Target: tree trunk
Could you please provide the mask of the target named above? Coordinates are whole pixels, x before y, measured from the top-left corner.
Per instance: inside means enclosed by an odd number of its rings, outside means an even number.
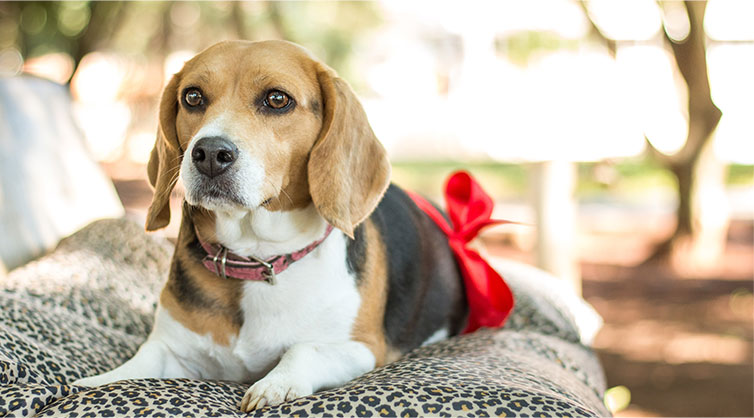
[[[576,165],[572,162],[566,161],[541,161],[533,164],[533,188],[537,230],[536,265],[544,270],[548,271],[570,283],[578,294],[582,292],[581,274],[577,252],[576,227],[576,202],[574,194],[577,177]]]
[[[677,212],[677,225],[673,235],[672,239],[693,234],[694,230],[693,224],[692,205],[692,194],[694,179],[694,164],[690,162],[671,166],[670,170],[677,179],[678,205]]]
[[[714,160],[710,139],[723,114],[712,101],[707,69],[706,50],[706,38],[703,27],[703,19],[706,2],[696,1],[686,1],[685,5],[687,10],[690,24],[690,30],[688,38],[678,43],[666,36],[674,55],[677,66],[688,87],[688,133],[685,145],[674,155],[665,155],[654,149],[648,141],[650,150],[660,163],[669,169],[677,179],[678,193],[677,224],[675,231],[669,239],[659,245],[648,261],[669,259],[680,251],[690,255],[699,252],[693,249],[701,244],[700,237],[711,235],[701,233],[707,226],[705,220],[699,216],[705,209],[700,205],[720,203],[718,202],[706,202],[695,195],[700,189],[697,184],[700,178],[707,175],[702,171],[712,165],[700,165],[703,153],[709,153]],[[724,176],[718,185],[712,186],[708,181],[706,189],[711,187],[724,188]]]

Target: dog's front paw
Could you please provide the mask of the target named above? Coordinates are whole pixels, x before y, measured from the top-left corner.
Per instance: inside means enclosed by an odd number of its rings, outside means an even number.
[[[247,390],[241,403],[241,412],[249,412],[255,409],[260,409],[266,406],[275,406],[287,401],[291,401],[301,397],[309,395],[313,393],[311,385],[300,381],[292,376],[278,375],[270,374],[253,385]]]

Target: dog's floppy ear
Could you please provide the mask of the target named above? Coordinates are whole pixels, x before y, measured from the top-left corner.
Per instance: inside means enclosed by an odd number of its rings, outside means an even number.
[[[159,123],[155,145],[152,150],[148,164],[148,174],[149,180],[154,189],[152,201],[147,213],[146,228],[149,232],[168,226],[170,219],[170,208],[169,203],[171,193],[177,179],[182,154],[176,133],[177,95],[177,89],[179,81],[179,75],[175,74],[165,88],[161,97],[159,113]]]
[[[369,124],[366,114],[353,91],[345,81],[337,77],[332,69],[322,66],[317,73],[324,103],[324,117],[322,130],[311,152],[307,168],[310,194],[318,212],[331,224],[353,239],[353,230],[374,210],[389,185],[391,168],[385,150],[376,137]]]

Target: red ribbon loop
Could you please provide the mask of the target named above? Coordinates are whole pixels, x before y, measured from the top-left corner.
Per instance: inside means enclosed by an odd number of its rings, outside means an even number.
[[[417,205],[421,209],[439,226],[448,237],[450,246],[458,262],[463,276],[470,313],[467,325],[463,333],[470,333],[481,327],[501,327],[514,307],[513,294],[503,279],[487,262],[479,253],[467,246],[478,234],[485,227],[498,224],[512,223],[505,220],[496,220],[491,218],[494,202],[470,174],[464,171],[459,171],[451,175],[446,184],[445,193],[446,204],[450,225],[440,211],[422,197],[414,193],[408,193]]]

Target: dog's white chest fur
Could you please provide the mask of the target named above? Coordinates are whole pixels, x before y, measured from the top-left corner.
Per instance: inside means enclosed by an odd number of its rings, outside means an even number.
[[[209,335],[201,336],[194,333],[175,320],[164,310],[159,311],[154,333],[156,338],[164,332],[171,335],[167,338],[161,338],[189,372],[199,378],[226,379],[240,381],[251,381],[259,379],[275,366],[283,353],[295,344],[311,342],[322,343],[334,343],[348,340],[359,308],[360,298],[354,279],[348,272],[344,257],[346,240],[341,233],[333,233],[315,250],[280,274],[275,285],[251,281],[244,283],[240,305],[243,316],[243,324],[237,337],[231,338],[228,346],[217,345]]]

